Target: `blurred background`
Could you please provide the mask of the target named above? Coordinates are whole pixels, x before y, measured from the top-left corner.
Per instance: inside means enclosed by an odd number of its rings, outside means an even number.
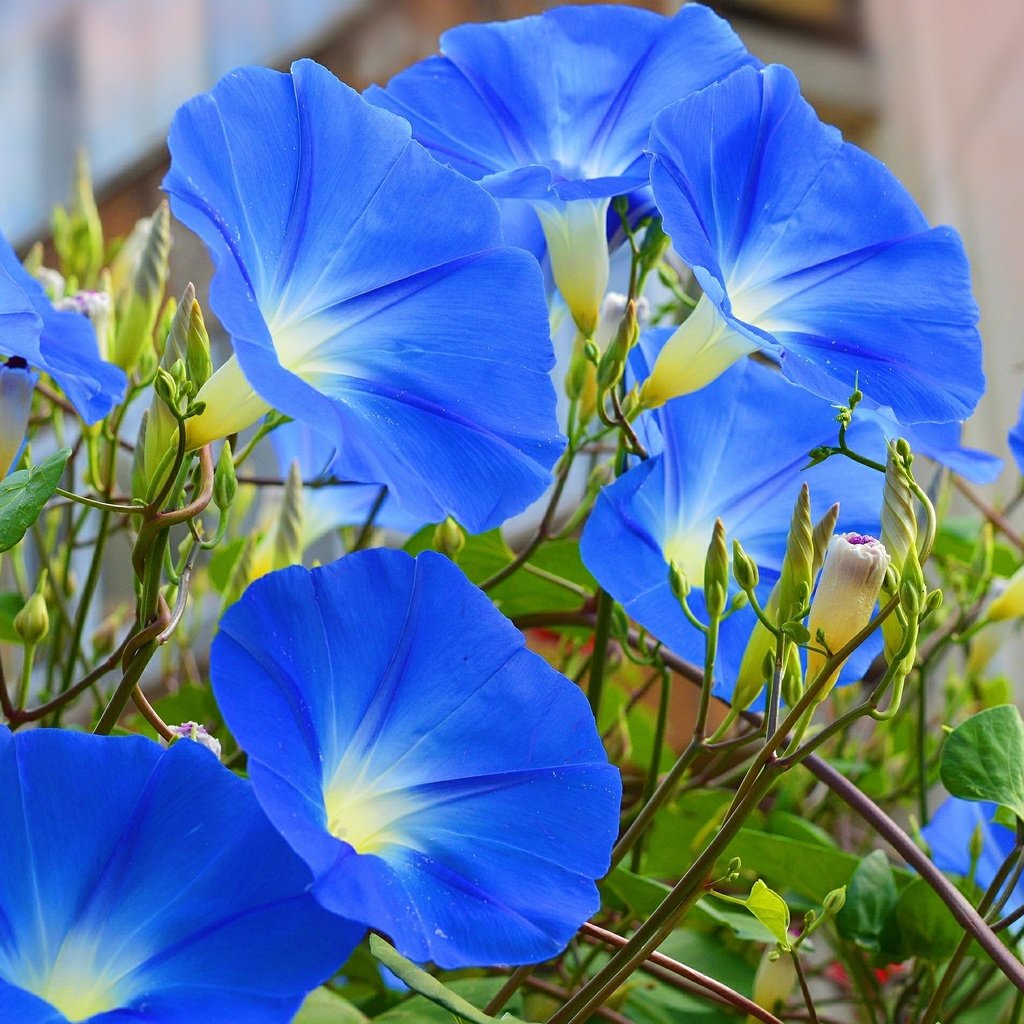
[[[19,247],[47,234],[50,207],[68,195],[76,148],[84,147],[90,157],[108,237],[123,233],[158,204],[166,159],[164,140],[175,107],[238,64],[259,63],[285,67],[296,56],[314,56],[357,89],[386,81],[403,66],[436,51],[438,33],[458,22],[515,18],[555,4],[517,0],[0,0],[0,229]],[[728,18],[754,54],[792,67],[824,119],[840,126],[846,137],[881,157],[905,183],[934,222],[952,223],[961,231],[973,261],[975,290],[982,310],[989,392],[966,433],[967,442],[1006,455],[1006,431],[1016,420],[1024,379],[1024,347],[1018,337],[1024,317],[1024,188],[1024,3],[1017,0],[802,0],[721,0],[709,4]],[[172,291],[207,272],[207,259],[186,230],[177,230]],[[635,5],[674,14],[679,2],[652,2]],[[1007,495],[1016,471],[1004,473],[1002,492]]]

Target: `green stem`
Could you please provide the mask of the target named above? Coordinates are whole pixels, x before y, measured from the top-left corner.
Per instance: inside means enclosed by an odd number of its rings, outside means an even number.
[[[74,502],[96,509],[113,513],[126,515],[143,513],[144,508],[140,505],[125,504],[102,501],[68,491],[57,486],[55,493]]]
[[[730,813],[715,836],[648,919],[637,930],[629,941],[601,970],[549,1019],[548,1024],[583,1024],[630,975],[650,956],[671,932],[678,921],[702,895],[702,891],[718,860],[775,781],[775,773],[769,770]]]
[[[27,706],[29,698],[35,649],[36,644],[25,643],[24,646],[20,682],[18,708],[23,709]]]
[[[669,710],[671,690],[671,674],[664,668],[661,672],[661,691],[652,752],[642,800],[642,807],[649,803],[657,789]],[[639,872],[644,843],[638,841],[634,847],[630,866],[634,872]],[[637,838],[642,840],[642,834]]]
[[[588,697],[595,720],[599,720],[605,677],[610,636],[611,618],[614,601],[606,591],[601,589],[598,595],[597,618],[595,626],[593,653],[591,662],[588,689]]]

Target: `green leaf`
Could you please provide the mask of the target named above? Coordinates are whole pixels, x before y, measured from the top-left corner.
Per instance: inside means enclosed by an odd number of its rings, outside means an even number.
[[[758,879],[754,883],[750,893],[745,899],[721,893],[714,893],[720,899],[743,906],[768,930],[784,951],[791,949],[788,931],[791,917],[789,909],[784,899],[768,887],[762,880]]]
[[[54,494],[71,453],[71,448],[63,448],[49,456],[38,464],[26,470],[20,470],[7,476],[0,484],[0,552],[7,551],[16,545],[36,520],[47,502]]]
[[[724,853],[720,863],[724,863],[734,856],[740,856],[744,865],[782,889],[790,889],[819,905],[829,892],[848,883],[860,861],[857,856],[809,842],[759,831],[752,828],[743,828]]]
[[[364,1024],[370,1019],[347,1000],[328,989],[321,988],[310,993],[294,1019],[293,1024]]]
[[[875,850],[863,859],[856,869],[847,887],[845,904],[836,916],[836,922],[840,935],[869,950],[877,951],[882,948],[882,937],[886,924],[898,903],[899,893],[891,866],[884,852]]]
[[[450,1011],[420,995],[414,995],[372,1018],[375,1024],[451,1024],[456,1019]],[[473,1005],[485,1005],[500,989],[508,978],[502,977],[462,977],[447,983],[449,989]],[[522,997],[518,992],[510,1001],[509,1006],[518,1011],[522,1004]],[[504,1024],[508,1024],[513,1018],[504,1018]]]
[[[782,631],[796,643],[802,645],[810,644],[811,638],[811,634],[805,625],[797,620],[792,620],[784,623],[781,627]]]
[[[499,1020],[505,1024],[525,1024],[507,1013],[500,1018],[494,1018],[484,1013],[467,1000],[440,981],[402,956],[390,944],[372,933],[369,938],[370,949],[373,955],[403,982],[416,992],[448,1011],[457,1020],[470,1024],[495,1024]]]
[[[896,920],[904,948],[904,956],[919,956],[934,963],[947,959],[957,946],[963,932],[944,903],[923,878],[915,878],[902,892],[896,907]]]
[[[941,781],[952,796],[971,801],[993,801],[1009,808],[1020,818],[1024,818],[1024,721],[1015,706],[1007,704],[983,710],[963,723],[950,734],[943,749],[940,770]]]
[[[20,639],[14,627],[14,619],[25,603],[17,592],[0,593],[0,641],[20,644]]]
[[[583,603],[583,597],[563,586],[532,574],[528,568],[520,567],[513,575],[489,591],[489,595],[508,617],[540,610],[556,611],[578,609]],[[457,558],[457,564],[472,582],[480,584],[510,563],[515,557],[499,530],[495,529],[486,533],[468,536]],[[579,557],[577,541],[570,539],[547,541],[528,560],[526,565],[565,580],[592,593],[596,591],[596,584]],[[404,550],[413,555],[431,548],[435,527],[431,526],[421,530],[406,542]]]

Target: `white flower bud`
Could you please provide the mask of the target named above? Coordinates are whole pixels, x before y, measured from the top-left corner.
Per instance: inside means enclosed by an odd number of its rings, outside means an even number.
[[[221,755],[221,744],[217,739],[209,734],[205,727],[194,722],[187,722],[176,726],[170,726],[170,731],[177,737],[195,742],[209,750],[219,759]]]
[[[831,538],[810,612],[808,626],[813,638],[821,630],[831,651],[836,652],[844,646],[869,622],[881,588],[890,559],[883,544],[873,537],[855,534],[839,534]],[[824,655],[811,651],[808,655],[808,685],[812,684],[825,663]],[[820,696],[824,696],[835,682],[838,666]]]

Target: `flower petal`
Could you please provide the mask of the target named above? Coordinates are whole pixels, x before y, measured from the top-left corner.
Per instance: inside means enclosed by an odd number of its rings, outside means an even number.
[[[5,868],[0,884],[0,979],[55,1004],[74,1022],[100,1014],[103,1020],[131,1019],[161,1024],[196,1019],[224,1024],[243,1018],[264,1024],[286,1024],[305,994],[338,967],[359,938],[360,927],[325,914],[305,892],[310,875],[264,819],[247,785],[227,771],[201,746],[183,741],[165,752],[146,739],[102,738],[46,729],[14,737],[0,730],[0,775],[3,779],[0,819],[5,835]],[[206,988],[224,992],[211,1003]]]
[[[562,443],[555,426],[553,389],[547,376],[552,360],[541,274],[528,254],[502,245],[497,207],[480,188],[435,162],[409,138],[408,124],[369,105],[324,69],[308,61],[296,63],[291,76],[256,68],[238,70],[178,111],[171,133],[172,167],[165,181],[175,213],[207,242],[217,264],[211,302],[233,340],[241,371],[262,399],[321,432],[337,447],[338,473],[349,479],[385,484],[403,510],[428,522],[452,514],[474,531],[490,528],[521,509],[545,488]],[[211,382],[200,396],[213,407],[233,398]],[[201,416],[189,432],[205,442]]]
[[[536,962],[556,953],[598,904],[593,880],[606,870],[617,823],[620,786],[616,770],[609,766],[583,694],[524,647],[523,638],[449,560],[428,551],[415,561],[398,551],[359,552],[312,573],[295,567],[263,578],[225,615],[212,652],[214,691],[233,731],[247,751],[254,786],[269,816],[317,875],[316,895],[327,908],[390,934],[405,956],[449,966]]]
[[[650,141],[654,193],[675,249],[691,267],[729,332],[779,351],[783,372],[796,383],[832,400],[845,400],[857,377],[864,393],[877,404],[890,406],[902,422],[964,420],[984,390],[977,316],[963,246],[952,228],[930,228],[909,195],[881,163],[843,140],[836,130],[819,122],[787,69],[773,65],[762,72],[747,68],[669,107],[656,118]],[[671,380],[660,379],[650,387],[662,400],[674,392]],[[689,343],[686,323],[665,351]],[[668,355],[653,377],[670,374]]]

